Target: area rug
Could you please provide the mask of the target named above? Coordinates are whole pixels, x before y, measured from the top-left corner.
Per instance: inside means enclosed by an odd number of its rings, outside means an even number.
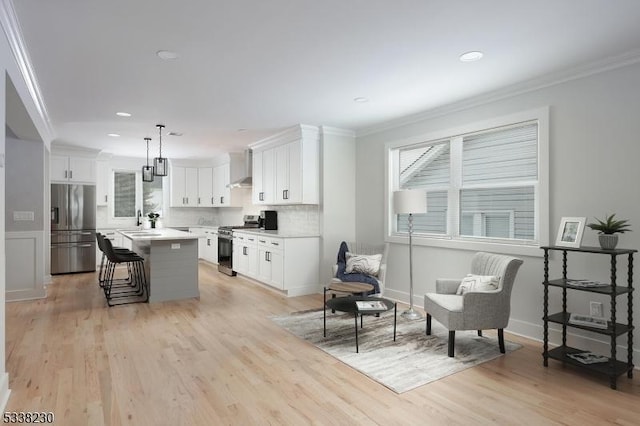
[[[379,316],[364,316],[364,327],[358,330],[359,353],[356,353],[355,341],[354,318],[349,314],[327,312],[327,338],[323,337],[323,310],[297,312],[271,318],[275,323],[298,337],[307,341],[346,364],[387,387],[397,393],[402,393],[501,356],[496,337],[478,337],[476,331],[456,331],[455,358],[447,357],[448,331],[436,321],[432,321],[432,335],[425,336],[425,320],[409,321],[402,318],[398,312],[397,327],[397,339],[393,342],[393,311]],[[505,340],[506,353],[519,349],[522,346]]]

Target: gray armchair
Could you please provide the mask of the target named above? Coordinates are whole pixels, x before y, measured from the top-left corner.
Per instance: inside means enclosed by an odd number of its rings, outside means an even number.
[[[432,316],[449,330],[448,354],[450,358],[454,356],[455,330],[478,330],[478,335],[482,337],[482,330],[489,329],[497,329],[500,352],[505,353],[503,330],[508,324],[510,315],[510,300],[512,288],[517,272],[523,261],[514,257],[482,252],[477,252],[472,259],[470,273],[477,275],[490,275],[500,277],[497,289],[483,292],[469,291],[461,295],[455,295],[461,280],[443,279],[436,280],[436,293],[425,293],[424,304],[426,315],[426,334],[431,335],[431,324]]]

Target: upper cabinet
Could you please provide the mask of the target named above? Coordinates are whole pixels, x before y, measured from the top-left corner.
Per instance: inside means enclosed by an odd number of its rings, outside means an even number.
[[[56,155],[51,155],[50,160],[50,179],[52,183],[79,183],[96,184],[96,162],[95,158],[79,157]]]
[[[213,167],[201,167],[196,170],[198,170],[198,197],[197,201],[199,207],[213,207],[214,205],[213,175]]]
[[[217,159],[216,165],[213,168],[213,185],[214,207],[238,207],[242,206],[243,198],[243,188],[229,188],[230,183],[245,177],[244,162],[244,153],[229,153]]]
[[[253,188],[252,199],[255,204],[319,204],[319,131],[317,127],[304,125],[298,125],[283,132],[252,144],[253,154]]]
[[[189,162],[182,162],[178,165],[172,163],[169,174],[170,182],[170,193],[171,207],[235,207],[242,206],[242,195],[239,189],[233,189],[228,187],[231,181],[238,178],[238,174],[242,174],[242,153],[231,153],[215,159],[212,166],[183,166]]]
[[[169,173],[170,183],[170,202],[171,207],[198,207],[198,169],[194,167],[188,167],[174,166],[172,165]]]
[[[108,198],[109,187],[110,177],[109,162],[105,160],[96,160],[96,169],[97,173],[96,180],[96,202],[97,206],[107,206]]]

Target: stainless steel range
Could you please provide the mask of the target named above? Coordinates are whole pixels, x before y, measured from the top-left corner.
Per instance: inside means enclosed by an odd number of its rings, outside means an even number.
[[[235,226],[222,226],[218,228],[218,271],[233,277],[236,273],[233,269],[233,230],[253,228],[259,228],[259,215],[247,215],[243,216],[244,225]]]

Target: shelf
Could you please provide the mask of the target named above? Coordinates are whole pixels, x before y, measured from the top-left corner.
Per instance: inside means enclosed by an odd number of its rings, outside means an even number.
[[[575,290],[610,295],[614,294],[613,290],[613,286],[609,285],[601,287],[580,287],[574,286],[567,284],[567,280],[563,279],[554,279],[547,282],[548,285],[556,287],[560,287]],[[619,295],[628,293],[634,290],[633,289],[625,286],[616,285],[615,290],[615,295]]]
[[[610,336],[614,334],[613,329],[609,320],[608,323],[608,328],[606,329],[599,328],[570,323],[569,320],[571,313],[569,312],[564,313],[560,312],[555,314],[550,315],[545,319],[550,322],[561,324],[575,328],[581,329],[601,334]],[[625,334],[634,329],[633,325],[632,327],[625,324],[616,323],[615,335],[618,336]]]
[[[619,376],[633,369],[633,365],[629,365],[626,363],[616,360],[611,359],[607,362],[591,364],[584,364],[567,356],[567,354],[577,353],[581,353],[586,351],[566,346],[560,346],[548,351],[548,357],[565,363],[583,368],[592,371],[609,376]]]
[[[540,249],[545,249],[561,251],[571,251],[575,252],[596,253],[615,255],[621,255],[635,253],[639,250],[633,249],[617,249],[609,250],[603,249],[599,247],[591,247],[587,246],[576,248],[571,247],[553,246],[541,246]]]

